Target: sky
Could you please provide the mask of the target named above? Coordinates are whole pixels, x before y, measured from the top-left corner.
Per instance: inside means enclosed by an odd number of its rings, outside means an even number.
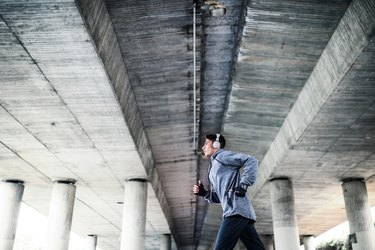
[[[333,228],[320,235],[315,237],[315,245],[318,246],[323,243],[328,242],[335,239],[340,240],[346,240],[349,234],[349,226],[348,221],[344,221],[346,222],[340,224]],[[375,206],[371,208],[371,210],[373,221],[375,221]],[[305,248],[300,248],[303,249]]]
[[[47,217],[31,207],[26,204],[22,202],[21,205],[18,223],[17,228],[16,237],[13,250],[43,250],[43,245],[45,241],[47,225]],[[85,250],[85,239],[74,233],[71,233],[70,238],[69,246],[69,250]]]
[[[45,240],[47,224],[47,217],[42,214],[36,210],[24,203],[22,203],[21,206],[15,242],[13,250],[42,250]],[[315,240],[316,245],[319,245],[321,243],[329,241],[333,239],[345,239],[349,233],[349,227],[348,222],[345,222],[329,230],[321,235],[316,237]],[[85,250],[85,239],[81,237],[74,233],[71,233],[70,239],[69,250]],[[373,220],[375,220],[375,207],[371,208]]]

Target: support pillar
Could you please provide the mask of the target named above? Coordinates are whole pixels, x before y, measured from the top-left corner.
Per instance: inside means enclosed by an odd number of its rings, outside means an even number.
[[[52,195],[49,212],[47,237],[46,250],[68,250],[72,220],[73,211],[76,188],[73,181],[67,181],[56,181],[53,188]]]
[[[240,241],[238,241],[233,250],[241,250]]]
[[[311,235],[307,235],[303,236],[303,238],[304,250],[313,250],[317,249],[315,247],[315,237]]]
[[[122,229],[121,240],[121,250],[144,250],[145,246],[145,235],[146,217],[147,195],[147,180],[138,178],[136,179],[130,179],[125,182],[125,187],[123,213]]]
[[[0,183],[0,249],[5,250],[12,250],[13,248],[17,226],[18,219],[24,188],[23,182],[15,180],[7,180]]]
[[[97,236],[95,235],[88,235],[85,240],[85,249],[88,250],[96,250],[97,242]]]
[[[273,236],[271,235],[262,235],[260,236],[263,243],[266,249],[267,250],[274,250]]]
[[[171,235],[169,234],[163,234],[162,236],[161,234],[160,246],[160,250],[171,250]]]
[[[352,244],[353,250],[371,250],[375,249],[375,233],[374,222],[372,219],[370,206],[368,200],[367,190],[366,185],[363,179],[347,179],[343,181],[342,186],[346,208],[346,212],[349,224],[350,234],[349,239]]]
[[[292,181],[287,178],[275,178],[270,181],[271,187],[271,198],[272,212],[273,224],[275,247],[276,250],[299,250],[300,246],[298,229],[296,216],[295,212],[294,197]]]

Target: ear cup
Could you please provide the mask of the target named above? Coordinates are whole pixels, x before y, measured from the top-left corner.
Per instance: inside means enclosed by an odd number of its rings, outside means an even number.
[[[219,140],[220,136],[220,134],[216,134],[216,139],[213,143],[213,147],[217,149],[219,149],[221,145],[220,144]]]

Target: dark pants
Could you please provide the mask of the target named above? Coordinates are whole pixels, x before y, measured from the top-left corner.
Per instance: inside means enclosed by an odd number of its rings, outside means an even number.
[[[240,239],[247,249],[254,250],[265,250],[265,248],[257,233],[254,225],[254,221],[248,219],[240,216],[229,216],[231,217],[224,218],[220,227],[217,237],[215,245],[215,250],[232,250],[235,246],[238,240]]]

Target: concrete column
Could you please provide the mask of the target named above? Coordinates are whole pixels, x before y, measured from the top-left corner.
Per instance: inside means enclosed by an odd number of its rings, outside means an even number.
[[[234,250],[241,250],[240,242],[239,240],[233,249]]]
[[[273,237],[272,235],[260,235],[262,241],[266,249],[267,250],[274,250]]]
[[[372,219],[370,206],[368,200],[366,185],[364,180],[358,179],[345,179],[342,185],[346,209],[346,212],[349,224],[350,234],[350,238],[349,238],[352,243],[353,250],[375,250],[375,232],[374,223]]]
[[[122,225],[121,244],[121,250],[144,250],[145,246],[145,233],[146,217],[147,195],[147,179],[130,179],[125,182],[125,192],[124,196],[123,217]]]
[[[24,188],[23,182],[15,180],[7,180],[0,183],[0,250],[12,250],[13,248],[15,237],[18,219]]]
[[[286,178],[275,178],[270,181],[271,187],[271,198],[272,212],[273,224],[275,247],[276,250],[299,250],[300,248],[299,235],[296,216],[295,212],[294,197],[292,181]]]
[[[73,211],[76,188],[73,181],[56,181],[53,188],[49,212],[48,222],[47,241],[45,249],[48,250],[68,250],[69,242]]]
[[[160,246],[160,250],[171,250],[171,235],[169,234],[163,234],[162,236],[161,234]]]
[[[97,242],[97,236],[95,235],[88,235],[85,240],[85,249],[88,250],[96,250]]]
[[[313,250],[317,249],[315,247],[315,237],[311,235],[306,235],[302,237],[304,238],[303,239],[304,249],[307,250]]]

